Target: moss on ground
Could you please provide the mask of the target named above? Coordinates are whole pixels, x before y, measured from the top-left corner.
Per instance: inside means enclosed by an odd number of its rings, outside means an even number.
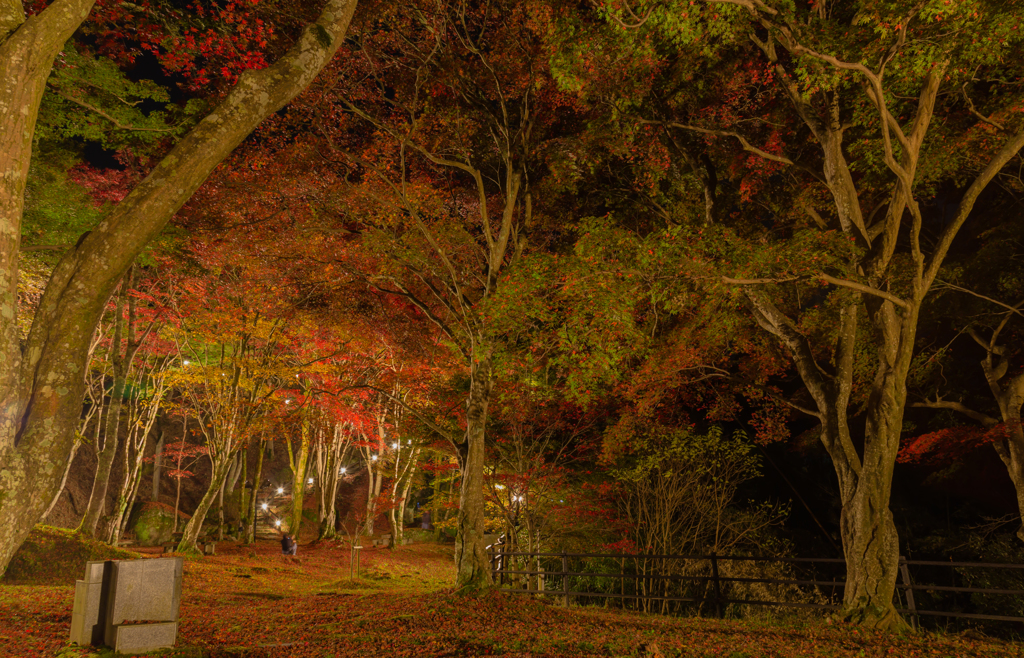
[[[140,557],[137,553],[113,547],[84,536],[70,529],[39,525],[35,527],[11,561],[3,578],[4,584],[37,585],[74,585],[75,580],[83,578],[86,562],[95,560],[132,559]]]

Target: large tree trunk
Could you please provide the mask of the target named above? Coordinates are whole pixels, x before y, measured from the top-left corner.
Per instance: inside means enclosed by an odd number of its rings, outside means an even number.
[[[0,106],[5,108],[0,136],[0,287],[0,492],[0,574],[45,510],[60,483],[79,420],[90,341],[109,295],[133,261],[213,170],[264,118],[279,110],[307,86],[340,46],[356,6],[356,0],[328,0],[317,22],[305,29],[294,46],[270,68],[244,73],[235,87],[210,115],[197,125],[101,223],[71,248],[54,270],[38,307],[27,341],[20,345],[17,318],[18,256],[25,185],[40,102],[54,58],[91,10],[94,0],[55,0],[43,12],[23,22],[23,12],[10,0],[1,0],[0,17]]]
[[[456,543],[457,589],[472,590],[489,587],[492,583],[490,564],[485,545],[484,487],[485,431],[489,399],[492,386],[491,357],[489,353],[473,360],[467,411],[467,428],[464,442],[460,447],[462,481]]]
[[[289,442],[289,454],[293,477],[292,488],[292,503],[291,518],[289,526],[289,533],[297,542],[301,527],[307,477],[311,447],[312,424],[307,407],[303,412],[299,450],[297,454],[292,454]]]
[[[998,440],[993,443],[994,448],[1006,468],[1015,490],[1018,508],[1018,513],[1022,523],[1016,534],[1020,540],[1024,542],[1024,429],[1021,425],[1020,412],[1020,399],[1018,399],[1016,408],[1009,413],[1006,422],[1008,433],[1006,440]]]

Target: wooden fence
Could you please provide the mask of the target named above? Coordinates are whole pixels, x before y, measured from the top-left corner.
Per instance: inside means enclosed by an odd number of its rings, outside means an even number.
[[[564,598],[566,605],[575,598],[622,599],[622,606],[651,611],[651,602],[659,603],[663,612],[668,612],[682,604],[696,605],[698,612],[712,611],[715,616],[723,617],[727,605],[778,606],[830,610],[841,608],[845,560],[832,558],[804,558],[707,555],[644,555],[552,553],[504,551],[498,545],[489,547],[493,575],[498,583],[513,593],[554,595]],[[1007,564],[909,560],[901,556],[899,560],[900,581],[897,585],[897,608],[917,628],[921,616],[944,617],[1007,622],[1024,622],[1024,617],[953,610],[920,609],[916,591],[934,599],[936,593],[947,596],[1023,596],[1024,589],[973,587],[955,583],[964,578],[964,570],[1004,571],[1024,569],[1024,564]],[[782,586],[801,600],[780,600],[752,597],[753,585]],[[949,584],[915,582],[911,567],[933,574],[950,568]],[[786,565],[775,570],[780,577],[761,577],[737,574],[736,564],[765,565],[757,569],[763,573],[772,565]],[[606,566],[618,561],[618,571],[570,569],[570,562],[577,564],[596,561]],[[617,581],[618,587],[578,587],[599,579]],[[735,598],[737,591],[744,587],[748,596]],[[819,575],[821,571],[831,572],[831,577]],[[801,574],[790,574],[795,569],[800,569]]]

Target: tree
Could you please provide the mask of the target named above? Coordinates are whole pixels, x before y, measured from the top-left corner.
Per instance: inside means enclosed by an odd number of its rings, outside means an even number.
[[[305,29],[292,48],[272,65],[260,71],[246,71],[218,107],[184,137],[108,216],[59,261],[45,289],[26,341],[20,339],[17,322],[19,247],[25,187],[41,99],[55,57],[92,9],[95,0],[56,0],[36,15],[26,18],[22,2],[1,0],[0,13],[0,107],[5,107],[0,158],[5,167],[0,185],[0,400],[3,406],[0,428],[0,567],[2,571],[51,500],[61,480],[79,419],[90,340],[108,297],[136,257],[210,173],[265,117],[277,111],[309,84],[341,44],[356,5],[355,0],[328,0],[317,21]]]
[[[121,426],[122,407],[130,372],[141,347],[155,326],[155,321],[139,326],[137,311],[137,299],[133,289],[135,268],[131,267],[120,287],[112,318],[113,332],[109,346],[105,352],[108,360],[111,379],[109,403],[105,404],[103,442],[94,444],[97,460],[97,467],[86,511],[79,526],[79,531],[94,537],[98,536],[99,521],[104,512],[111,469],[119,446],[119,430]],[[102,534],[108,534],[105,529]]]
[[[335,504],[338,492],[338,487],[347,472],[346,459],[352,444],[352,429],[341,422],[335,421],[332,427],[320,428],[314,448],[314,465],[317,475],[317,486],[320,493],[318,511],[319,528],[318,539],[335,539],[337,535],[337,512]]]
[[[990,181],[1024,147],[1024,130],[1014,125],[1020,94],[1000,85],[1005,94],[990,94],[977,72],[997,78],[1019,36],[1013,30],[1021,12],[1016,4],[871,3],[797,5],[729,0],[725,2],[644,4],[633,19],[618,5],[606,4],[601,11],[640,51],[658,56],[637,61],[658,83],[615,106],[628,105],[635,125],[655,126],[669,138],[676,133],[703,140],[704,153],[730,160],[744,212],[714,214],[724,226],[665,231],[666,241],[677,241],[674,259],[693,286],[741,301],[752,320],[787,352],[810,400],[809,406],[793,403],[821,422],[820,438],[835,467],[842,504],[841,528],[847,565],[844,611],[848,619],[876,627],[904,626],[892,604],[900,548],[888,505],[906,401],[906,387],[922,305],[959,231]],[[937,226],[935,191],[941,185],[957,198],[952,217]],[[577,38],[567,59],[610,53]],[[863,448],[853,421],[853,397],[863,398]],[[963,160],[946,157],[955,143],[967,152]],[[718,80],[711,85],[686,84],[698,78]],[[760,230],[750,214],[773,228]]]
[[[1002,238],[984,242],[980,249],[944,272],[944,279],[937,282],[938,293],[932,301],[931,319],[951,324],[958,334],[942,349],[921,350],[912,383],[921,397],[912,407],[950,411],[977,424],[973,427],[947,427],[915,437],[901,448],[899,459],[904,462],[927,461],[943,462],[944,467],[959,461],[974,449],[990,444],[1004,465],[1016,493],[1018,514],[1024,524],[1024,428],[1020,417],[1024,401],[1024,379],[1019,354],[1021,302],[1009,304],[999,298],[1019,299],[1021,294],[1014,244]],[[966,348],[956,347],[968,338],[972,341],[971,352],[981,352],[980,369],[989,395],[977,395],[976,373],[961,370],[955,356]],[[1001,237],[1016,234],[1020,222],[1002,220],[989,231]],[[1024,541],[1024,526],[1017,529],[1017,537]],[[946,377],[943,371],[951,369],[958,376]],[[948,281],[954,277],[961,285]],[[991,213],[1001,218],[1003,213]]]
[[[556,107],[565,110],[570,103],[551,85],[543,36],[547,31],[545,15],[522,3],[456,3],[437,5],[411,1],[359,26],[359,50],[350,52],[338,74],[360,86],[362,92],[344,97],[324,94],[325,103],[316,109],[327,146],[320,151],[332,160],[338,182],[336,195],[357,210],[362,251],[381,265],[371,272],[351,256],[344,266],[375,289],[413,305],[443,333],[446,345],[457,352],[468,379],[465,432],[454,438],[462,471],[456,556],[459,588],[475,589],[491,585],[489,561],[485,548],[483,483],[487,413],[494,380],[495,348],[502,338],[492,330],[486,309],[524,253],[534,224],[533,189],[542,176],[540,145],[557,131]]]

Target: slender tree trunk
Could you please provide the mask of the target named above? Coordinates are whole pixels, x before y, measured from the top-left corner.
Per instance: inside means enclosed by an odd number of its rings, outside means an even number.
[[[340,468],[350,445],[341,423],[335,423],[330,441],[322,441],[318,443],[317,466],[321,493],[319,527],[319,540],[335,539],[337,535],[337,522],[336,499],[341,476]]]
[[[119,296],[115,308],[115,330],[110,350],[113,380],[107,414],[103,448],[97,457],[98,465],[90,497],[90,502],[79,530],[96,538],[98,521],[104,512],[108,495],[111,467],[119,446],[119,429],[128,377],[132,369],[132,363],[139,347],[134,329],[136,302],[130,295],[134,277],[134,266],[128,270],[121,283]],[[108,536],[112,534],[108,523],[106,530],[98,534]],[[127,305],[127,319],[123,314]],[[128,457],[126,451],[125,463],[127,467]],[[134,430],[129,426],[129,435]],[[122,348],[122,336],[125,344]]]
[[[218,493],[218,541],[224,541],[225,515],[224,499],[226,490],[229,495],[237,479],[240,468],[239,461],[239,453],[236,452],[234,456],[229,463],[228,473]]]
[[[248,455],[249,447],[248,445],[240,452],[241,462],[241,486],[239,490],[238,511],[238,527],[240,532],[231,534],[237,534],[238,541],[244,541],[244,533],[249,524],[247,516],[250,505],[247,498],[246,489],[248,473]],[[250,498],[252,495],[250,488]]]
[[[225,477],[219,488],[218,495],[218,541],[224,541],[224,525],[225,521],[224,510],[224,491],[228,481],[229,477]]]
[[[377,505],[382,487],[383,475],[380,471],[379,460],[375,461],[371,459],[367,463],[368,487],[366,507],[366,517],[364,523],[364,534],[368,536],[373,536],[375,529],[375,521],[377,514]]]
[[[483,480],[485,451],[484,440],[488,406],[492,386],[491,357],[488,353],[473,360],[471,371],[470,389],[467,407],[467,428],[464,442],[460,447],[462,480],[456,542],[457,588],[473,590],[489,587],[493,583],[484,541],[485,526],[484,507],[484,484]]]
[[[176,492],[174,510],[174,515],[172,527],[172,534],[177,533],[180,505],[181,483],[182,478],[181,474],[185,440],[187,433],[187,416],[183,416],[183,424],[181,444],[178,454],[177,467],[178,474],[176,478]]]
[[[159,501],[162,472],[162,459],[165,440],[165,433],[161,430],[154,454],[152,481],[151,495],[150,499],[155,502]]]
[[[256,126],[299,94],[316,76],[341,45],[357,0],[328,0],[316,23],[307,27],[290,50],[274,64],[259,71],[247,71],[214,111],[185,136],[134,190],[63,256],[51,275],[24,343],[19,338],[17,284],[24,193],[40,103],[54,59],[91,10],[95,0],[55,0],[38,14],[26,20],[22,8],[8,0],[0,4],[0,107],[5,108],[0,133],[0,314],[0,489],[5,495],[0,498],[0,572],[5,571],[10,560],[53,498],[74,442],[84,391],[84,377],[92,336],[111,292],[134,260],[208,176]]]
[[[45,520],[56,505],[66,486],[67,479],[78,451],[81,445],[81,441],[76,439],[64,470],[64,473],[59,486],[44,514],[42,518]]]
[[[401,546],[404,541],[405,510],[407,506],[408,498],[414,480],[417,467],[417,459],[421,449],[417,447],[408,447],[406,461],[397,477],[393,486],[393,496],[396,502],[389,516],[391,524],[393,538],[392,547]]]
[[[231,461],[228,457],[215,464],[211,476],[211,482],[198,507],[184,529],[183,537],[177,548],[177,552],[184,552],[193,553],[198,552],[196,544],[202,529],[205,518],[214,503],[226,480]]]
[[[266,441],[262,439],[259,443],[259,448],[256,467],[254,474],[252,492],[250,499],[249,507],[250,513],[249,522],[247,526],[245,542],[252,545],[255,541],[255,533],[258,515],[257,507],[258,503],[258,494],[262,480],[262,474],[264,459],[264,455],[266,451]]]

